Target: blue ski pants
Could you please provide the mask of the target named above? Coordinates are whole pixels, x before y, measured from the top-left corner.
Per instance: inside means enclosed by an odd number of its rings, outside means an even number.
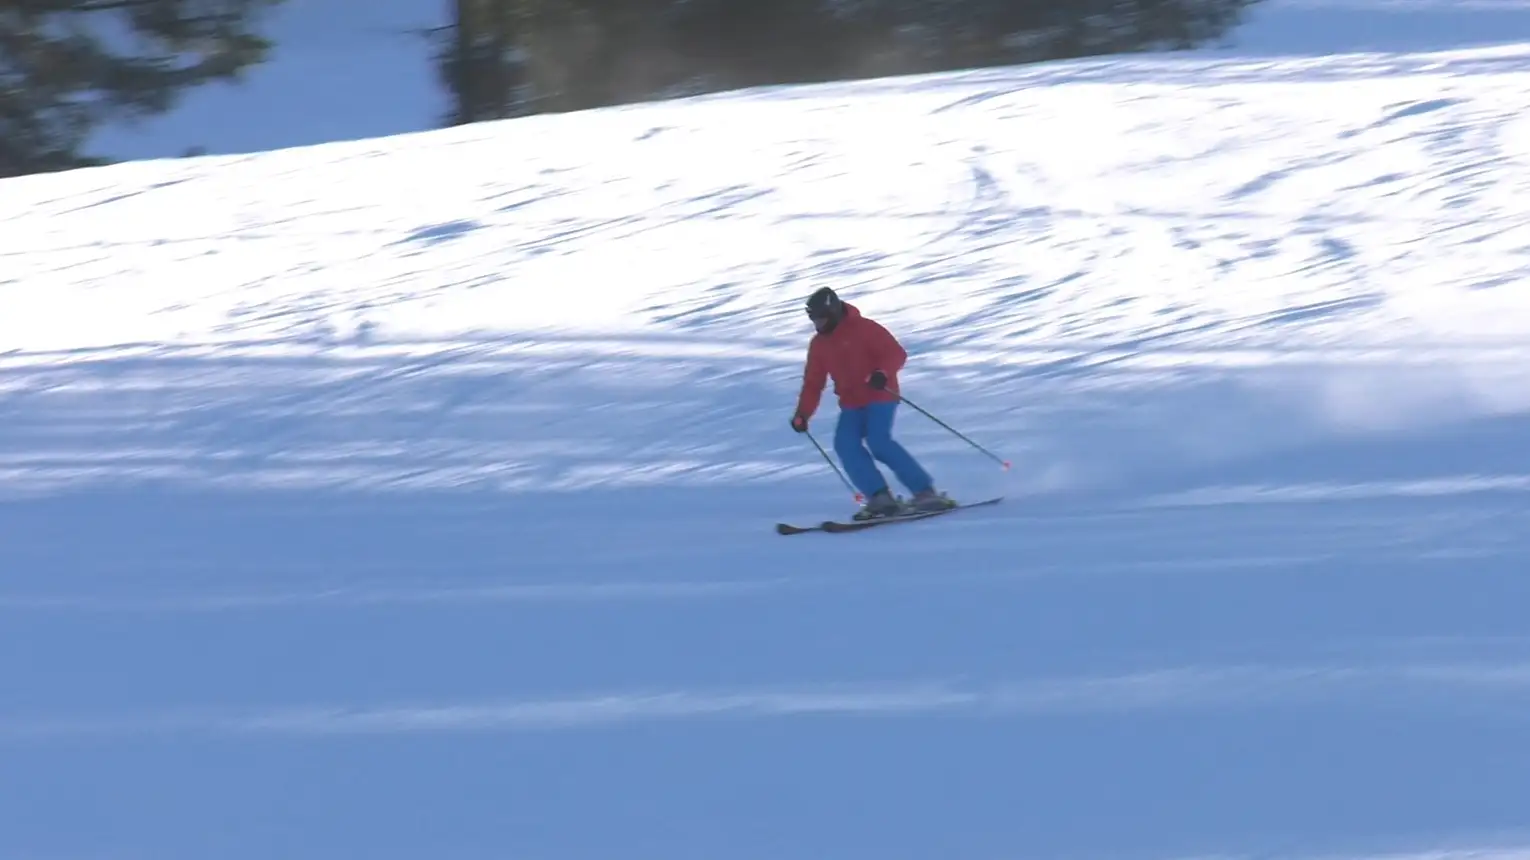
[[[892,426],[898,402],[878,402],[862,408],[840,410],[833,446],[851,481],[867,498],[887,487],[887,483],[874,461],[879,461],[888,466],[899,481],[913,494],[934,488],[932,478],[904,447],[892,438]]]

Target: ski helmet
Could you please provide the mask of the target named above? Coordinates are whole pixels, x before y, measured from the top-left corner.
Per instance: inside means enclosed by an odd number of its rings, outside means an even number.
[[[829,287],[822,287],[813,293],[806,302],[806,314],[812,319],[817,330],[822,333],[830,332],[844,316],[844,305],[836,293]]]

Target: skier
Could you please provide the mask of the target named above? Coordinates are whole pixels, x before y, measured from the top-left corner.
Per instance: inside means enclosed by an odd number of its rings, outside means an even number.
[[[855,306],[844,302],[832,289],[823,286],[809,297],[805,308],[817,331],[809,345],[801,392],[790,426],[799,433],[808,431],[808,422],[818,407],[827,379],[832,377],[841,410],[833,445],[850,479],[867,500],[857,520],[904,513],[906,507],[892,495],[874,459],[886,464],[912,495],[907,509],[922,512],[953,508],[955,503],[935,489],[931,476],[891,434],[894,415],[900,400],[897,375],[907,360],[907,352],[886,328],[861,314]]]

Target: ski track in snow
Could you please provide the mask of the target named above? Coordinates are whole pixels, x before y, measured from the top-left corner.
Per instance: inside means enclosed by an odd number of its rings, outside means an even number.
[[[0,689],[0,857],[571,856],[1307,857],[1525,860],[1530,789],[1530,584],[1530,306],[1516,286],[1530,269],[1530,47],[1441,53],[1271,59],[1124,59],[718,97],[258,155],[149,163],[7,181],[0,197],[0,288],[14,312],[0,320]],[[846,491],[787,424],[805,345],[800,298],[829,282],[907,339],[909,397],[1016,463],[1008,475],[910,408],[897,432],[959,496],[1008,495],[1004,505],[863,535],[775,537],[770,524],[844,514]]]
[[[182,712],[81,720],[53,716],[46,719],[0,722],[0,739],[12,743],[89,736],[165,734],[175,738],[203,734],[304,736],[567,730],[654,720],[687,720],[720,717],[864,716],[956,712],[976,717],[1039,716],[1168,709],[1233,708],[1352,697],[1365,706],[1394,707],[1411,692],[1421,697],[1425,707],[1460,708],[1463,695],[1495,698],[1506,713],[1522,709],[1530,695],[1530,662],[1504,665],[1442,665],[1269,667],[1245,666],[1176,668],[1110,677],[1070,679],[977,687],[935,682],[801,690],[685,691],[613,694],[562,700],[430,704],[379,708],[310,706],[258,713]]]

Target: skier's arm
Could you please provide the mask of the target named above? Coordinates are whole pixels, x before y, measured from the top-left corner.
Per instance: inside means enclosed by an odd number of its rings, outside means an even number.
[[[818,406],[827,381],[827,369],[823,362],[815,339],[810,344],[804,370],[802,386],[798,402],[796,414],[807,420],[813,415]]]
[[[888,376],[896,375],[905,365],[907,358],[907,352],[889,330],[874,321],[867,320],[869,336],[869,344],[875,370],[879,370]]]

